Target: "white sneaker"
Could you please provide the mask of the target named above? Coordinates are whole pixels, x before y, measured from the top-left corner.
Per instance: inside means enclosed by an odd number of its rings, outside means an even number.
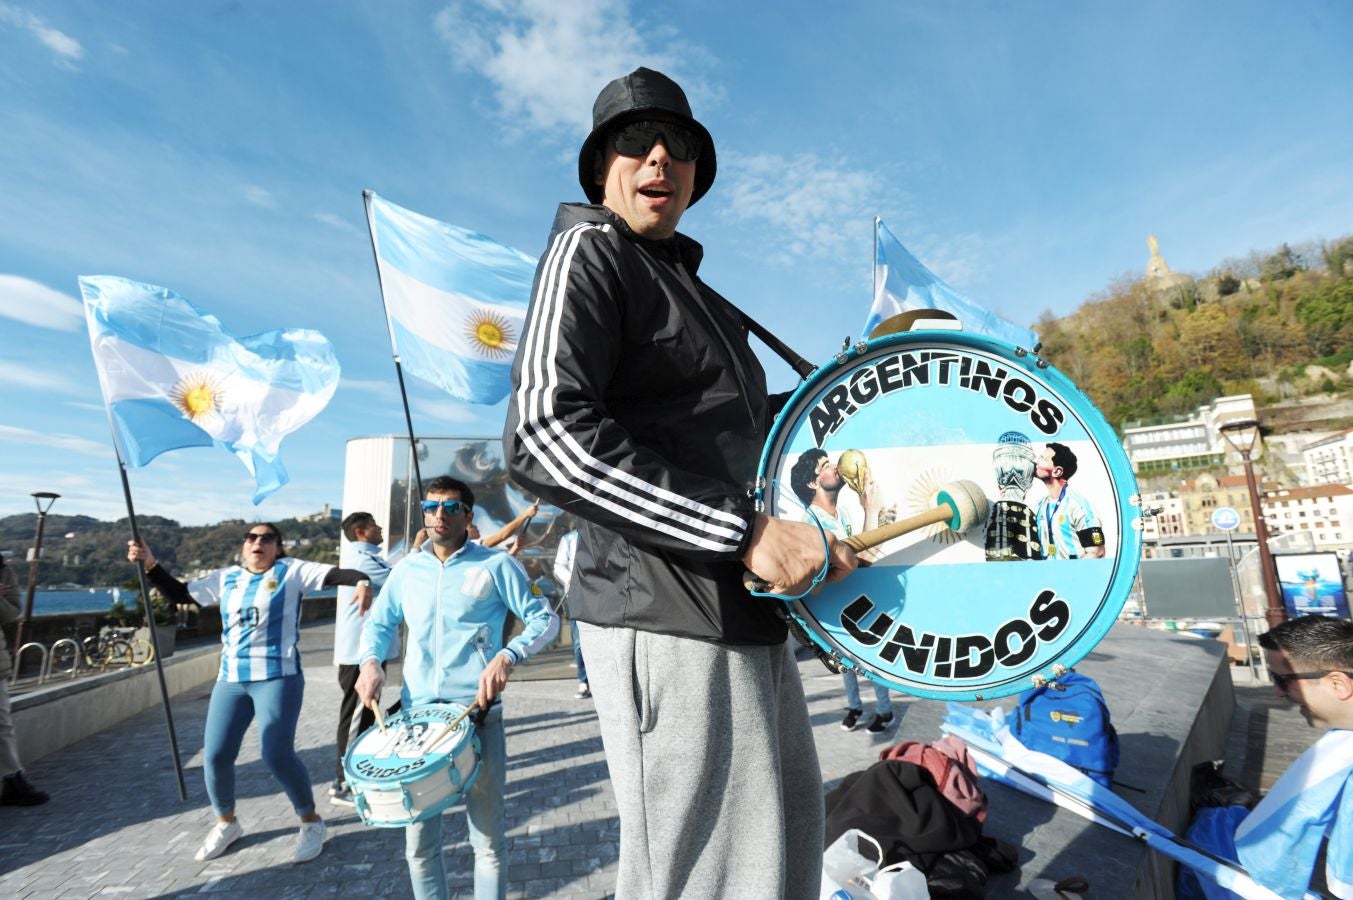
[[[242,836],[243,830],[237,819],[226,822],[217,822],[213,827],[194,857],[197,862],[204,862],[220,856],[234,842]]]
[[[326,836],[326,826],[322,820],[315,822],[302,822],[299,831],[296,849],[292,863],[303,863],[314,859],[321,854]]]
[[[575,699],[586,699],[592,697],[588,683],[584,682],[580,682],[574,696]]]

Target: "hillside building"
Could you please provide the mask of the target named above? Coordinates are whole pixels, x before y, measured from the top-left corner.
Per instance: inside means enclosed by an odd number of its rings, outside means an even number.
[[[1217,398],[1211,403],[1201,407],[1191,416],[1177,416],[1168,420],[1138,423],[1124,429],[1123,444],[1136,474],[1145,475],[1212,467],[1240,465],[1240,460],[1218,431],[1220,424],[1230,421],[1256,418],[1255,404],[1250,393]],[[1252,452],[1252,459],[1257,460],[1263,456],[1263,438],[1259,437]]]
[[[1306,445],[1301,451],[1307,485],[1353,484],[1353,427]]]
[[[1324,484],[1305,487],[1265,489],[1261,500],[1271,534],[1310,532],[1317,550],[1353,550],[1353,489],[1344,484]]]

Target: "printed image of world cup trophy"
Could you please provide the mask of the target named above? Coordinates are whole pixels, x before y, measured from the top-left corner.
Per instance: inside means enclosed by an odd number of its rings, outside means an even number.
[[[1044,558],[1033,510],[1023,501],[1035,477],[1036,457],[1026,435],[1012,431],[1002,434],[993,453],[996,480],[1000,498],[992,506],[985,539],[986,560],[992,561],[1037,560]]]

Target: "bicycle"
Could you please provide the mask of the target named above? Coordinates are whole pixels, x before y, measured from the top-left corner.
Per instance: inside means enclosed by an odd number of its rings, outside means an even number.
[[[74,633],[72,639],[58,642],[53,648],[49,667],[50,671],[63,674],[72,673],[78,668],[100,668],[105,670],[115,667],[146,664],[154,659],[153,648],[147,640],[133,637],[136,629],[121,629],[106,627],[100,633],[80,639],[78,633]]]

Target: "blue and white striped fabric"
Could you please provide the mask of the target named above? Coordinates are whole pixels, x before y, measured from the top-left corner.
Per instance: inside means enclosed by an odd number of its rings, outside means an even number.
[[[282,329],[237,339],[226,332],[221,323],[169,289],[110,276],[84,276],[79,278],[95,365],[123,459],[135,468],[146,465],[161,453],[179,448],[216,445],[236,455],[256,478],[255,504],[289,481],[279,454],[282,438],[306,423],[325,407],[338,385],[340,369],[328,339],[318,332],[304,329]]]
[[[1322,838],[1328,833],[1327,864],[1327,888],[1338,898],[1353,898],[1353,731],[1333,730],[1324,735],[1291,765],[1236,830],[1235,843],[1239,859],[1257,880],[1286,896],[1299,896],[1309,883]]]
[[[502,400],[510,390],[511,365],[523,327],[536,260],[487,236],[423,216],[386,201],[369,191],[363,193],[395,355],[407,372],[440,387],[461,401],[488,405]]]
[[[1031,330],[1014,325],[959,294],[915,258],[886,227],[881,219],[876,218],[875,298],[862,334],[867,338],[876,326],[884,320],[901,312],[914,309],[936,309],[948,312],[957,317],[965,331],[994,338],[1018,347],[1031,349],[1038,340]]]
[[[261,681],[296,674],[300,671],[298,644],[302,595],[320,590],[332,566],[283,556],[267,572],[253,573],[240,566],[226,567],[188,584],[189,591],[200,604],[219,604],[222,618],[222,655],[218,680],[233,682]]]

